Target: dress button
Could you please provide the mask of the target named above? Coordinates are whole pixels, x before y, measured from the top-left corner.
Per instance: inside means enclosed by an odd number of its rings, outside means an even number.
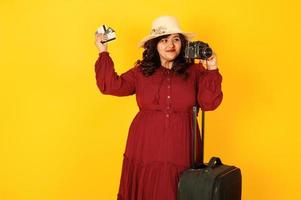
[[[168,88],[170,88],[170,85],[168,85]]]
[[[166,114],[167,119],[169,116],[169,114]]]
[[[170,99],[170,96],[168,94],[167,98]]]
[[[169,111],[170,107],[169,106],[166,107]]]

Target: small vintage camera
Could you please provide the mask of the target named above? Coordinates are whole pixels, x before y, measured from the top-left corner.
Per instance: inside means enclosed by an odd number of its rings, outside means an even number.
[[[116,39],[116,35],[115,31],[111,28],[106,26],[107,25],[103,25],[101,26],[97,29],[97,30],[95,34],[102,33],[103,33],[106,39],[107,40],[101,41],[101,43],[105,43],[110,41]]]
[[[201,41],[194,41],[192,42],[188,42],[185,48],[185,58],[188,59],[200,59],[205,60],[210,57],[212,56],[212,50],[207,43],[205,43]]]

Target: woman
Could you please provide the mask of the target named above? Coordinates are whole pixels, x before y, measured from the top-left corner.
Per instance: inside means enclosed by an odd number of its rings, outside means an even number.
[[[191,166],[191,123],[193,105],[199,105],[202,110],[214,110],[221,103],[223,95],[221,89],[222,78],[217,68],[215,55],[200,64],[195,64],[187,62],[184,57],[184,47],[194,34],[182,32],[175,17],[163,16],[154,20],[151,34],[143,39],[139,45],[144,48],[142,61],[138,61],[136,66],[119,76],[114,72],[114,64],[107,51],[107,45],[100,42],[104,39],[102,34],[96,35],[96,45],[99,50],[99,56],[95,64],[95,68],[97,84],[102,93],[118,96],[124,96],[136,94],[136,99],[140,110],[135,117],[130,127],[123,159],[122,173],[118,195],[118,200],[176,200],[177,185],[181,172]],[[203,65],[207,66],[206,70]]]

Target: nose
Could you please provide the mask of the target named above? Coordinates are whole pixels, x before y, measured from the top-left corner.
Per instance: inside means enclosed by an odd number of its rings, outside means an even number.
[[[166,46],[170,47],[174,47],[174,43],[173,40],[169,40],[168,43],[168,45]]]

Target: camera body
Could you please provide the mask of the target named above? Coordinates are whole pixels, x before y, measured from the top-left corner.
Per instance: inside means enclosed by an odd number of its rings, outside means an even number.
[[[103,41],[101,41],[101,43],[105,43],[110,41],[116,39],[116,35],[115,31],[111,28],[106,26],[107,25],[104,25],[100,26],[97,30],[95,34],[99,34],[100,33],[104,34],[104,38],[107,38]]]
[[[207,43],[205,43],[201,41],[192,41],[194,42],[189,42],[186,44],[185,51],[185,58],[188,59],[200,59],[205,60],[210,57],[212,56],[212,50]]]

